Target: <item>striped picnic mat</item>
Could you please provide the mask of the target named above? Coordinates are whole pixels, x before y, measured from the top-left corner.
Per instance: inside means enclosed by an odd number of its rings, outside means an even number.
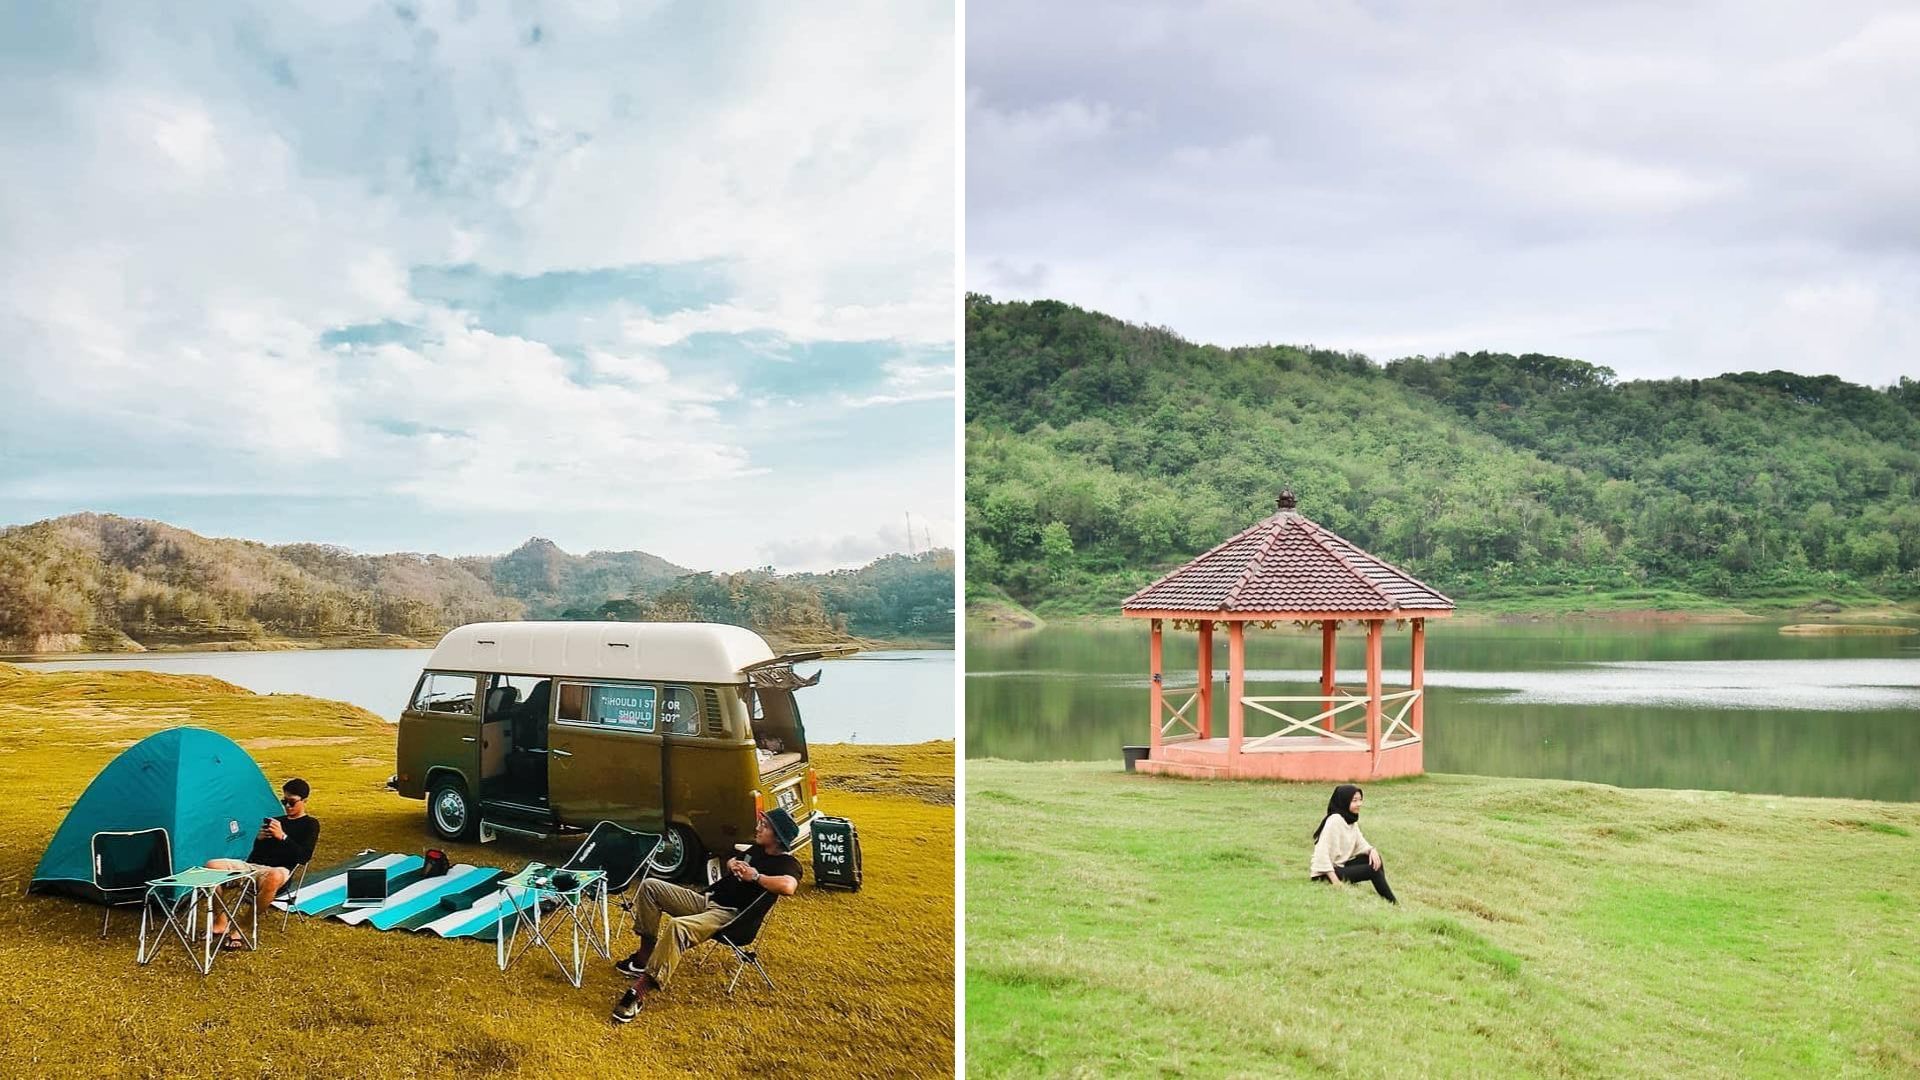
[[[323,870],[310,870],[302,887],[275,900],[274,907],[307,916],[336,919],[351,925],[366,924],[381,930],[406,930],[436,934],[444,938],[473,938],[490,941],[495,939],[497,910],[511,900],[509,890],[499,883],[510,875],[502,869],[455,863],[443,876],[425,877],[425,863],[420,855],[386,854],[367,851]],[[348,906],[348,872],[352,870],[385,870],[387,885],[387,900],[378,906]]]

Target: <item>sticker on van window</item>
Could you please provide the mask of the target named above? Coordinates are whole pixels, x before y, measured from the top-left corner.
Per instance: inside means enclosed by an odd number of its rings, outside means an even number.
[[[698,722],[698,708],[690,690],[679,687],[668,687],[661,709],[668,733],[675,735],[695,735],[699,733]]]
[[[590,716],[594,722],[603,726],[650,733],[655,730],[655,710],[656,690],[651,687],[592,687]]]

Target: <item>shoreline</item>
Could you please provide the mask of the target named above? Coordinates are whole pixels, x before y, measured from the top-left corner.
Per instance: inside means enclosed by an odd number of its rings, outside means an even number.
[[[406,650],[429,651],[436,645],[412,639],[387,636],[393,640],[375,643],[355,638],[313,639],[276,638],[241,641],[189,643],[166,643],[130,649],[35,652],[0,650],[0,663],[26,664],[94,659],[117,659],[152,654],[162,655],[375,650],[402,651]],[[903,639],[860,639],[846,655],[888,651],[956,651],[956,644],[948,640],[907,638]],[[785,649],[800,650],[816,646],[847,647],[850,643],[841,642],[785,644],[770,640],[777,653]]]
[[[1428,780],[1452,784],[1480,784],[1537,783],[1597,787],[1625,793],[1641,793],[1688,798],[1743,798],[1777,800],[1807,800],[1866,804],[1904,810],[1920,810],[1920,798],[1894,799],[1861,796],[1829,795],[1722,788],[1638,786],[1576,777],[1507,775],[1428,770],[1413,776],[1375,779],[1361,785],[1388,790],[1394,785]],[[989,767],[1082,769],[1125,773],[1124,767],[1112,758],[1027,759],[966,754],[967,766],[984,765]],[[1174,784],[1244,786],[1253,788],[1314,789],[1324,786],[1315,781],[1275,780],[1199,780],[1187,777],[1134,773],[1127,776]],[[868,744],[838,744],[860,747]]]
[[[228,698],[237,696],[283,703],[312,703],[346,711],[378,723],[389,735],[397,730],[397,721],[364,705],[297,691],[256,691],[215,675],[192,672],[166,672],[137,667],[40,667],[28,665],[60,662],[58,658],[23,658],[0,657],[0,720],[4,720],[8,687],[34,679],[85,685],[110,695],[115,681],[130,693],[144,692],[146,688],[163,687],[175,691],[200,691]],[[959,748],[957,734],[910,741],[855,741],[836,739],[808,740],[809,751],[821,751],[829,757],[915,750],[941,752],[957,760]],[[133,654],[85,654],[80,658],[118,662]]]

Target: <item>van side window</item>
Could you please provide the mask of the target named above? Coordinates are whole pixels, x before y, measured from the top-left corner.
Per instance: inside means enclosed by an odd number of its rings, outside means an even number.
[[[675,735],[696,735],[700,733],[698,703],[692,691],[686,687],[671,686],[665,688],[661,704],[661,710],[667,733]]]
[[[644,733],[655,732],[657,691],[653,687],[593,686],[588,689],[588,721],[599,726]]]
[[[464,674],[427,673],[421,681],[411,708],[416,711],[465,714],[470,715],[475,712],[476,676]]]
[[[576,683],[564,683],[560,685],[557,719],[579,722],[584,718],[584,706],[587,687]]]
[[[550,681],[529,676],[494,674],[487,677],[487,688],[484,700],[484,715],[487,722],[518,719],[536,719],[544,721],[547,711],[547,696],[550,692]]]

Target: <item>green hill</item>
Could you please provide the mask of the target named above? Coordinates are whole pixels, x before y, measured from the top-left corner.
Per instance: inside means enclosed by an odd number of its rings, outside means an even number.
[[[636,588],[657,589],[693,572],[647,552],[591,552],[584,556],[569,555],[548,539],[532,538],[509,554],[495,557],[472,557],[460,560],[461,565],[480,577],[491,582],[497,592],[525,603],[532,617],[555,617],[568,607],[626,596]]]
[[[1817,602],[1876,603],[1920,596],[1920,387],[1907,378],[1885,391],[1783,372],[1731,374],[1708,380],[1618,381],[1608,368],[1552,356],[1481,353],[1377,363],[1361,355],[1287,345],[1219,349],[1057,302],[1003,303],[975,294],[967,300],[967,524],[970,600],[1010,599],[1044,614],[1111,613],[1127,593],[1269,512],[1281,487],[1296,491],[1302,512],[1456,596],[1497,607],[1720,606]]]
[[[362,555],[324,544],[281,545],[204,537],[163,523],[98,514],[78,514],[0,530],[0,653],[195,647],[255,648],[298,643],[341,645],[405,645],[432,641],[451,626],[480,620],[534,618],[684,619],[738,622],[785,641],[840,641],[854,637],[919,641],[952,639],[953,560],[950,552],[885,557],[862,569],[823,574],[780,575],[767,568],[740,574],[696,573],[644,552],[595,552],[576,557],[537,537],[504,556],[452,558],[428,554]]]

